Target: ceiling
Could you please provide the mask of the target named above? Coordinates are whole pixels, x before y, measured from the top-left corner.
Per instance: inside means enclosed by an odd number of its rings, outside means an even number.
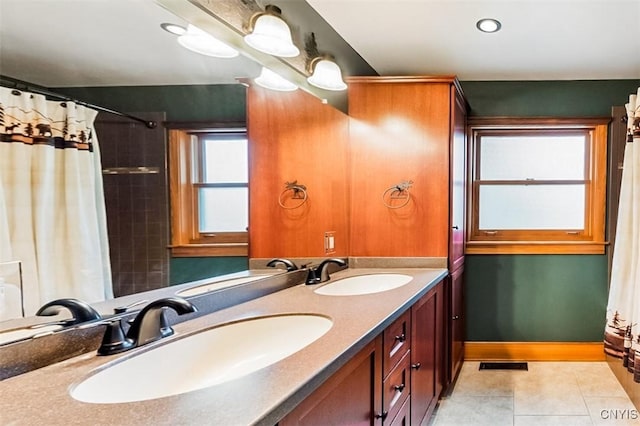
[[[381,0],[377,1],[357,0],[306,0],[381,75],[455,74],[462,80],[555,80],[640,79],[640,0]],[[494,18],[502,22],[502,29],[498,33],[489,34],[478,31],[475,25],[478,20],[485,17]]]
[[[317,35],[319,48],[335,55],[347,75],[415,75],[456,74],[462,80],[535,80],[640,79],[640,0],[339,0],[275,0],[267,2],[258,0],[258,4],[273,3],[281,7],[286,18],[301,32],[313,31]],[[187,24],[151,0],[0,0],[0,74],[48,87],[81,86],[199,84],[236,83],[236,77],[256,77],[261,67],[244,56],[231,60],[214,59],[195,54],[180,47],[175,41],[175,36],[161,30],[159,24],[163,22]],[[481,17],[492,17],[501,21],[503,30],[494,34],[481,33],[474,26]]]

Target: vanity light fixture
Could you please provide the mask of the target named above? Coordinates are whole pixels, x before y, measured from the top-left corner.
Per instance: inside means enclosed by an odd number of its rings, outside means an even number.
[[[248,25],[248,34],[244,36],[245,42],[250,46],[255,49],[265,53],[280,57],[294,57],[299,55],[300,51],[293,43],[290,29],[286,22],[281,18],[281,10],[277,6],[271,5],[267,5],[264,12],[260,12],[253,15],[250,19]]]
[[[262,67],[262,71],[258,77],[254,79],[255,83],[263,87],[271,90],[280,91],[295,91],[298,87],[278,74],[269,69],[265,67]]]
[[[190,50],[203,55],[221,58],[233,58],[238,56],[239,52],[206,32],[198,28],[191,24],[189,24],[186,30],[183,34],[178,36],[178,43],[184,47]]]
[[[316,57],[309,63],[309,70],[312,74],[306,80],[312,85],[322,89],[334,91],[341,91],[347,89],[347,84],[343,81],[340,67],[329,57]]]
[[[476,25],[477,29],[482,32],[489,33],[493,33],[498,32],[501,28],[501,24],[498,20],[491,18],[484,18],[477,21]]]

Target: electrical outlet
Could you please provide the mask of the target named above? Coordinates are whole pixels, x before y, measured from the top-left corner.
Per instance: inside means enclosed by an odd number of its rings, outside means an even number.
[[[335,252],[335,231],[326,231],[324,235],[324,242],[325,254],[330,254]]]

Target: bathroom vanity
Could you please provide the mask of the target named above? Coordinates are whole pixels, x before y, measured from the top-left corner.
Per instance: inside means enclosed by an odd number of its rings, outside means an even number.
[[[331,281],[315,285],[298,284],[270,294],[174,325],[175,335],[117,355],[99,356],[94,351],[1,381],[3,398],[0,403],[3,424],[68,424],[85,420],[97,425],[138,424],[196,424],[205,421],[210,424],[243,425],[308,424],[319,421],[358,419],[367,424],[393,424],[410,418],[413,425],[430,415],[446,381],[446,322],[447,306],[444,295],[448,270],[423,268],[397,269],[350,268],[331,274]],[[217,344],[199,352],[198,362],[193,360],[193,338],[217,330],[243,330],[229,327],[248,324],[252,321],[285,318],[290,324],[297,314],[322,319],[322,327],[330,326],[300,349],[255,370],[256,360],[264,354],[237,352],[234,356],[245,363],[246,371],[236,372],[232,378],[215,378],[212,385],[206,385],[209,367],[226,362],[224,352],[242,347],[240,342],[254,340],[263,335],[271,335],[271,331],[237,331],[240,336],[220,338]],[[109,402],[112,389],[93,390],[89,398],[94,402],[82,402],[71,395],[82,382],[99,373],[105,376],[138,357],[153,357],[153,351],[166,351],[173,344],[174,354],[155,358],[148,368],[135,369],[127,376],[132,388],[141,389],[122,399]],[[177,380],[172,371],[186,372],[184,363],[193,367],[188,376],[201,377],[205,381],[187,391],[169,389],[164,396],[148,398],[147,391],[153,384]],[[369,293],[350,277],[369,274],[376,281],[385,274],[408,276],[407,282],[391,288],[374,286]],[[331,285],[337,288],[343,278],[350,289],[342,294],[322,295],[316,290]],[[304,327],[316,327],[312,321]]]

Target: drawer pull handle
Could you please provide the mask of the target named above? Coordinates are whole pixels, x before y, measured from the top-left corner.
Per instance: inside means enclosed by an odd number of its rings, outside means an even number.
[[[412,363],[411,368],[416,370],[420,369],[421,365],[421,364],[422,363],[418,362],[413,364]]]
[[[460,317],[457,315],[456,315],[452,317],[452,320],[458,320]]]
[[[395,340],[399,341],[400,342],[404,342],[406,339],[406,337],[404,333],[401,334],[396,336],[395,335]]]
[[[394,388],[396,390],[401,393],[405,388],[405,384],[403,383],[399,385],[395,385]]]
[[[383,419],[383,420],[387,417],[388,413],[387,411],[384,411],[381,413],[378,412],[374,414],[374,417],[377,419]]]

